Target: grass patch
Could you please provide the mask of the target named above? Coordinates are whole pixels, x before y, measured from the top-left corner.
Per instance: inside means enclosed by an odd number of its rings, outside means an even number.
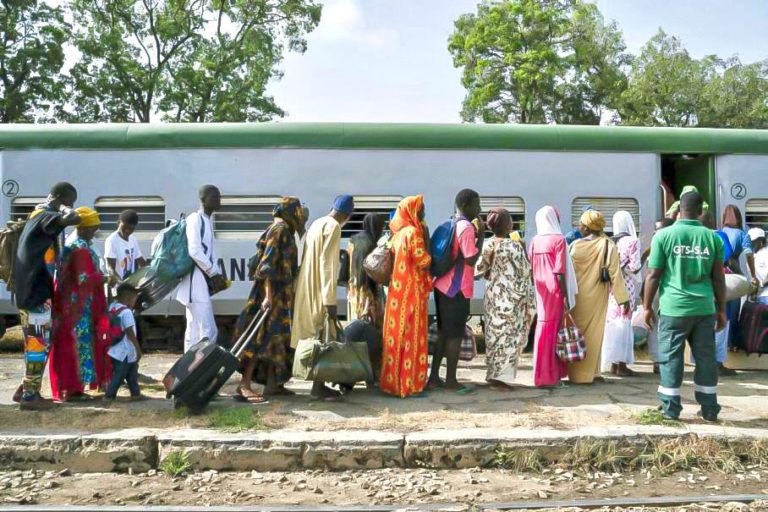
[[[261,430],[266,428],[259,413],[248,407],[227,407],[213,410],[207,417],[209,427],[228,432],[241,432],[253,430]]]
[[[546,459],[537,449],[528,449],[518,450],[510,448],[499,447],[496,452],[496,457],[495,462],[498,467],[509,469],[519,472],[540,472],[546,463]]]
[[[599,471],[611,473],[642,470],[664,475],[696,468],[706,471],[730,474],[747,471],[747,466],[768,467],[768,440],[732,441],[689,435],[674,438],[653,440],[649,439],[636,443],[624,440],[582,439],[550,464],[540,450],[523,449],[519,450],[499,448],[496,453],[496,466],[517,471],[538,471],[545,466],[582,470],[586,472]]]
[[[187,453],[180,451],[173,451],[164,458],[160,465],[160,469],[168,475],[172,477],[177,477],[190,469],[191,465]]]
[[[165,392],[165,389],[163,385],[158,383],[146,383],[148,384],[143,384],[140,386],[144,389],[155,392]]]
[[[684,423],[678,420],[672,420],[663,418],[662,410],[654,409],[648,409],[640,413],[635,414],[634,418],[636,422],[642,425],[656,425],[674,427],[680,427],[684,426]]]

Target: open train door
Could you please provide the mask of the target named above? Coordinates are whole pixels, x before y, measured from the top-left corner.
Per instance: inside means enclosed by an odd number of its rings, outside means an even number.
[[[673,194],[675,199],[679,197],[683,188],[688,185],[696,186],[710,207],[710,211],[716,214],[716,182],[713,156],[709,155],[687,154],[666,154],[661,156],[661,167],[662,187],[666,186]],[[664,213],[671,204],[662,204]],[[662,202],[669,203],[669,198],[665,201],[664,196],[669,194],[662,194]]]

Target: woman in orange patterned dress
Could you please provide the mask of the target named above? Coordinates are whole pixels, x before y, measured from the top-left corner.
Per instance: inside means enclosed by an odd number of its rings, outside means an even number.
[[[428,234],[424,219],[423,195],[405,197],[399,204],[390,225],[392,235],[391,244],[394,256],[392,277],[389,285],[383,331],[383,357],[380,384],[382,391],[400,397],[421,393],[426,385],[428,362],[427,337],[428,326],[427,312],[429,296],[432,286],[429,270],[431,260],[428,250]]]

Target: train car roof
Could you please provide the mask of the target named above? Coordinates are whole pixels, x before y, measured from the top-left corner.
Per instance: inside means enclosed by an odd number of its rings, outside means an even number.
[[[637,152],[683,154],[768,154],[768,130],[575,126],[553,125],[410,124],[340,123],[274,123],[168,124],[37,124],[0,125],[0,149],[161,149],[184,148],[327,148],[350,149],[450,149]]]

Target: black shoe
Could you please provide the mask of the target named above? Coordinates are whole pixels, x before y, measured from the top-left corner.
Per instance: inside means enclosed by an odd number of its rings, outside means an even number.
[[[726,377],[733,376],[737,375],[737,371],[726,367],[722,364],[719,364],[719,376],[722,377]]]
[[[710,411],[705,412],[702,410],[697,413],[697,415],[707,422],[714,423],[718,422],[718,415],[716,412]]]
[[[667,413],[662,413],[662,419],[668,421],[677,421],[679,420],[679,416],[673,416]]]

